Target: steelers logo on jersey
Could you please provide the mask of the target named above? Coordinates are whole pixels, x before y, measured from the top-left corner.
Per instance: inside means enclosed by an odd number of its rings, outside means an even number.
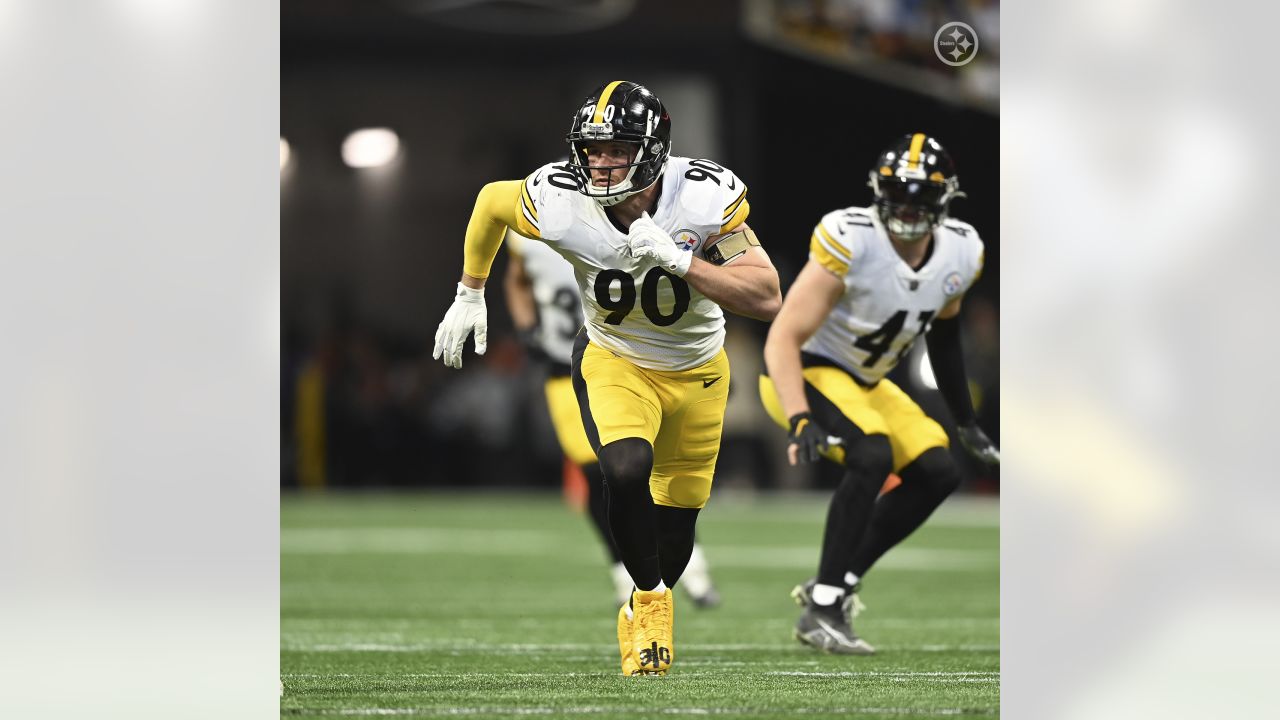
[[[961,291],[963,287],[963,279],[959,272],[951,272],[945,279],[943,285],[944,292],[947,296],[951,296]]]
[[[681,251],[697,251],[703,240],[698,233],[690,229],[680,229],[672,236]]]

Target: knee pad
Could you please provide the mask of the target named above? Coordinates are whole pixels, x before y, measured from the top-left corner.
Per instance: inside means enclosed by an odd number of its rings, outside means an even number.
[[[599,463],[604,475],[605,482],[613,490],[624,492],[641,488],[648,492],[649,480],[653,464],[653,448],[646,440],[639,438],[625,438],[613,442],[601,448],[599,455]]]
[[[942,447],[936,447],[928,450],[904,468],[899,474],[904,484],[912,484],[929,487],[933,491],[944,497],[955,491],[960,483],[960,473],[949,450]]]
[[[893,470],[893,461],[892,448],[887,436],[880,433],[859,438],[853,445],[846,445],[845,462],[845,467],[852,471],[882,479]]]

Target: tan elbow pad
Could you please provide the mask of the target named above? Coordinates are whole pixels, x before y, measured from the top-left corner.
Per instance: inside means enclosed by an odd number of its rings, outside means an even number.
[[[722,236],[712,241],[705,250],[704,254],[707,261],[717,265],[725,265],[744,255],[753,246],[759,246],[760,244],[753,230],[749,227]]]

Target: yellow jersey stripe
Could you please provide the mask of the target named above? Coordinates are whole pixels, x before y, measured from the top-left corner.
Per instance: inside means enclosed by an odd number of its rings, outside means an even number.
[[[526,199],[528,193],[522,182],[521,186],[522,190],[516,203],[515,224],[513,228],[516,232],[527,237],[541,239],[536,213]]]
[[[516,231],[520,234],[530,238],[541,239],[540,230],[532,222],[525,213],[516,217],[517,222]]]
[[[532,214],[534,219],[538,220],[538,214],[535,203],[533,201],[527,187],[527,178],[522,184],[522,202]]]
[[[849,269],[849,263],[832,254],[816,232],[811,236],[810,257],[832,273],[842,278],[846,275]]]
[[[737,228],[745,221],[749,214],[750,210],[749,202],[744,198],[739,204],[731,217],[724,221],[720,229],[720,233],[728,232]]]
[[[530,212],[522,203],[521,214],[517,216],[517,224],[516,231],[530,237],[540,238],[540,231],[536,219],[532,217]]]
[[[851,251],[846,248],[835,240],[828,232],[823,225],[819,224],[816,228],[816,233],[832,253],[847,263],[851,261]]]
[[[981,252],[978,261],[978,267],[973,279],[970,283],[970,287],[972,287],[982,275],[985,264],[985,247]]]
[[[744,184],[742,191],[738,197],[728,206],[723,214],[722,222],[729,219],[734,213],[740,203],[744,200],[747,189]]]
[[[596,106],[593,118],[593,122],[598,123],[603,122],[604,113],[604,109],[607,105],[612,94],[618,85],[625,81],[618,80],[612,82],[606,86],[599,99]]]
[[[908,165],[909,169],[915,169],[919,167],[920,155],[926,136],[924,133],[916,133],[913,136],[909,150],[908,161]]]

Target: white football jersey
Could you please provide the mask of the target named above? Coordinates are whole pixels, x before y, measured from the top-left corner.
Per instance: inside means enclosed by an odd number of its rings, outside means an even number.
[[[842,279],[846,290],[821,326],[802,349],[833,361],[867,384],[878,382],[905,356],[917,338],[925,333],[936,314],[948,303],[968,290],[981,273],[985,248],[973,226],[951,218],[934,229],[932,253],[920,270],[913,270],[897,253],[874,209],[852,207],[828,213],[815,228],[810,247],[810,257]]]
[[[578,179],[564,164],[549,164],[532,173],[523,183],[516,231],[540,239],[572,264],[582,300],[587,333],[591,342],[646,369],[684,370],[706,363],[720,351],[724,338],[723,309],[684,281],[647,259],[636,260],[627,255],[626,232],[613,224],[601,205],[577,190]],[[671,157],[662,178],[662,189],[651,217],[683,247],[703,258],[707,238],[737,228],[749,215],[745,184],[729,170],[711,161]]]
[[[535,340],[539,348],[552,360],[566,365],[570,364],[574,340],[583,323],[578,287],[573,267],[561,256],[544,243],[525,238],[508,229],[505,243],[511,253],[520,256],[531,284],[539,319]]]

